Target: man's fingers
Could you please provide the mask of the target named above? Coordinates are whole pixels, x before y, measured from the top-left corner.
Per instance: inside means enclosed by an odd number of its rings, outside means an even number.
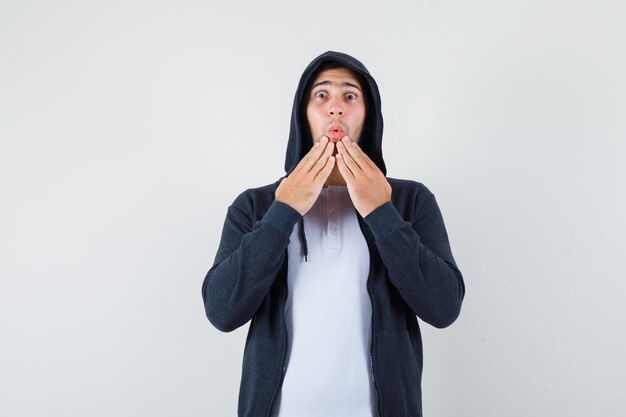
[[[368,166],[371,168],[377,168],[375,164],[371,160],[365,152],[359,147],[357,143],[352,141],[348,136],[344,136],[341,141],[345,147],[346,152],[351,156],[358,166],[364,169]]]
[[[345,162],[345,158],[341,154],[337,154],[335,157],[338,169],[343,178],[346,180],[346,183],[350,183],[354,178],[354,174],[352,172],[348,167]]]
[[[324,152],[317,160],[316,162],[311,168],[310,172],[311,172],[317,175],[326,165],[328,157],[332,155],[334,149],[334,145],[332,142],[328,142],[325,147]]]
[[[301,160],[296,169],[298,170],[302,170],[305,172],[309,172],[324,152],[329,139],[324,135],[319,141],[315,143],[311,149]]]
[[[352,173],[354,174],[362,169],[348,152],[344,143],[339,142],[337,145],[339,155],[341,155],[345,165],[349,168]]]
[[[335,164],[336,160],[336,158],[331,155],[326,156],[325,154],[325,164],[322,170],[318,172],[317,176],[315,177],[315,181],[322,182],[322,186],[331,173]]]

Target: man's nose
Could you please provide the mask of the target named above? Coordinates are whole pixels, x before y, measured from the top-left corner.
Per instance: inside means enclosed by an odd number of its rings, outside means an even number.
[[[340,102],[335,100],[329,104],[329,106],[328,111],[330,116],[341,116],[343,113],[343,108]]]

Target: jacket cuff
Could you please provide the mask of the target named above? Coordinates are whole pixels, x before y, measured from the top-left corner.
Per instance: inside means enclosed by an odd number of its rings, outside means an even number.
[[[268,224],[279,231],[289,235],[292,233],[294,225],[300,220],[301,216],[298,211],[297,211],[288,205],[279,201],[275,200],[265,214],[261,221]]]
[[[369,227],[375,239],[377,240],[385,235],[392,229],[400,226],[405,222],[391,202],[387,202],[377,208],[365,217],[364,220]]]

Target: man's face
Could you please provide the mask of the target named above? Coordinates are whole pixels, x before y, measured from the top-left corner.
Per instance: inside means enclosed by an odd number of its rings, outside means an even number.
[[[313,82],[306,109],[307,118],[314,143],[320,140],[322,136],[326,136],[335,143],[345,136],[349,136],[351,140],[358,142],[362,132],[366,113],[365,98],[358,78],[349,70],[345,68],[339,68],[325,70],[319,73]]]

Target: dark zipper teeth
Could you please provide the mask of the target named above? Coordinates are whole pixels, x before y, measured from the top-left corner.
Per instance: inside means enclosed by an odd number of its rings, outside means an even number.
[[[374,307],[371,294],[370,285],[370,280],[372,273],[372,266],[371,262],[372,252],[371,243],[367,234],[363,227],[362,220],[360,216],[357,211],[357,216],[358,222],[367,244],[370,255],[370,267],[368,275],[368,279],[366,285],[367,292],[369,297],[372,310],[371,325],[371,335],[370,354],[372,378],[372,382],[376,393],[377,403],[377,410],[380,417],[382,417],[381,407],[380,394],[378,390],[375,376],[374,353],[374,340],[375,336],[374,327]]]
[[[285,332],[285,337],[283,345],[283,351],[281,357],[281,369],[280,367],[281,374],[277,385],[274,391],[267,415],[267,417],[270,417],[275,403],[278,392],[280,390],[284,380],[285,374],[285,361],[287,348],[288,338],[288,333],[285,319],[284,314],[286,301],[288,294],[288,251],[289,250],[285,249],[285,266],[286,264],[284,277],[285,281],[285,294],[281,301],[282,307],[283,324]]]

